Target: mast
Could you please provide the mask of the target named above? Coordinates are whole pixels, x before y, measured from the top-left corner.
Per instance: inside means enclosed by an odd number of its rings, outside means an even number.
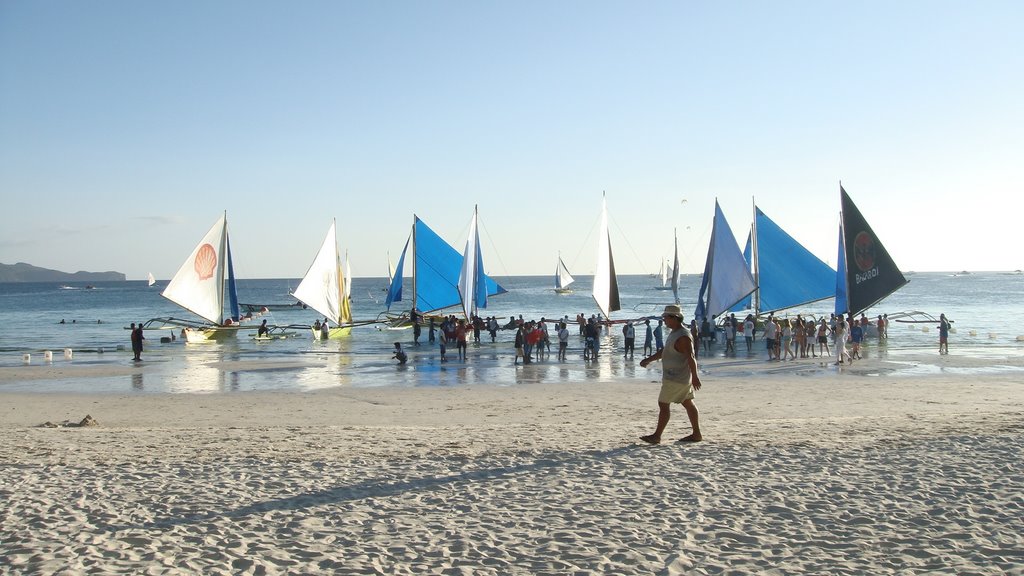
[[[752,308],[754,311],[754,317],[757,317],[761,308],[760,303],[760,280],[757,227],[757,208],[756,201],[752,195],[753,218],[751,228],[751,253],[752,271],[755,288],[752,299]]]
[[[411,313],[415,313],[417,306],[417,283],[418,269],[416,239],[416,232],[418,217],[414,214],[413,218],[413,223],[411,235],[412,245],[412,260],[413,264],[412,269],[412,291],[413,293],[411,307]]]

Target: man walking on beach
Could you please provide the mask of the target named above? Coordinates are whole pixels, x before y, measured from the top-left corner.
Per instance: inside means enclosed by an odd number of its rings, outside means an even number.
[[[655,361],[661,360],[663,367],[662,385],[658,400],[659,414],[655,433],[639,438],[649,444],[658,444],[670,418],[670,404],[676,402],[681,403],[685,409],[693,432],[679,442],[696,442],[702,440],[699,424],[699,416],[697,408],[693,402],[694,390],[701,388],[694,351],[694,344],[689,332],[683,325],[683,316],[679,305],[670,305],[665,308],[662,318],[671,331],[665,343],[665,348],[642,360],[639,366],[644,367]]]

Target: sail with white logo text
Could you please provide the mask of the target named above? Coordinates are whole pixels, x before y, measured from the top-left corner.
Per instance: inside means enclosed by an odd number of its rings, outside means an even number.
[[[839,263],[836,277],[835,314],[860,314],[897,290],[908,282],[850,197],[840,184],[842,214],[841,219],[839,255]]]

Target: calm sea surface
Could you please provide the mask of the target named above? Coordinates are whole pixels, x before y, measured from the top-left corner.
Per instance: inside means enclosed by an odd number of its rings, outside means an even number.
[[[530,374],[512,368],[512,331],[499,332],[497,343],[471,344],[469,361],[440,363],[424,328],[420,347],[413,347],[411,330],[386,330],[382,324],[355,328],[350,338],[322,343],[311,339],[307,330],[296,331],[294,337],[259,343],[244,333],[229,343],[189,345],[179,341],[160,343],[170,331],[148,330],[143,369],[129,381],[130,389],[160,392],[266,389],[310,389],[343,385],[382,386],[444,385],[470,383],[509,385],[524,381],[620,377],[624,375],[657,376],[609,352],[597,363],[586,367],[581,360],[581,343],[571,330],[570,362],[562,364],[553,360],[531,366]],[[53,283],[0,283],[0,366],[22,366],[24,354],[32,354],[32,366],[44,365],[43,351],[53,351],[53,364],[65,363],[63,349],[73,349],[73,363],[132,366],[127,324],[164,316],[196,318],[159,295],[165,281],[150,289],[144,281],[97,283],[94,288]],[[1024,275],[1008,273],[918,273],[907,276],[912,282],[868,312],[869,317],[917,309],[937,317],[942,312],[955,321],[951,350],[969,350],[974,354],[1024,354],[1024,325]],[[598,313],[590,294],[591,278],[578,278],[574,295],[555,295],[551,276],[497,278],[509,292],[493,298],[481,315],[494,315],[506,323],[512,315],[534,319]],[[612,314],[614,320],[657,314],[671,300],[671,292],[655,290],[656,278],[645,276],[619,276],[622,310]],[[888,349],[889,356],[935,348],[938,337],[933,324],[892,324]],[[291,304],[288,294],[299,279],[239,280],[238,291],[241,302],[261,304]],[[385,279],[354,278],[352,311],[357,320],[371,320],[384,311]],[[55,382],[37,381],[5,385],[3,389],[78,390],[124,390],[126,382],[73,378]],[[265,314],[269,325],[310,324],[317,318],[316,312],[296,309]],[[680,294],[688,319],[694,308],[700,277],[692,274],[683,278]],[[410,352],[410,364],[397,370],[390,354],[396,340]],[[788,312],[828,316],[833,303],[825,301]],[[605,353],[621,347],[621,335],[615,327],[602,342]],[[643,326],[637,332],[637,348],[643,345]]]

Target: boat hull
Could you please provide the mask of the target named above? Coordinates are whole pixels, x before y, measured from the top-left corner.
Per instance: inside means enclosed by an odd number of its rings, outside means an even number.
[[[339,339],[347,337],[351,334],[352,326],[344,326],[342,327],[335,327],[329,329],[328,339],[331,340]],[[320,330],[315,330],[310,328],[314,340],[323,340],[322,333]]]
[[[182,329],[187,343],[197,344],[215,342],[228,340],[236,338],[239,328],[233,327],[187,328]]]
[[[571,288],[555,288],[554,291],[558,294],[571,294],[575,291]]]

